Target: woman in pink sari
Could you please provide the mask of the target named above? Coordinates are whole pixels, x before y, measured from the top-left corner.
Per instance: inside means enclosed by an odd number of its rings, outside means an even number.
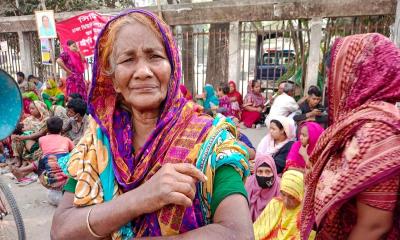
[[[84,97],[85,102],[87,98],[87,91],[86,84],[84,78],[84,69],[85,71],[84,64],[85,60],[76,43],[72,40],[68,40],[66,46],[64,47],[64,51],[57,60],[57,62],[61,68],[65,70],[67,74],[66,85],[66,97],[73,93],[77,93]]]
[[[244,100],[243,107],[242,115],[241,116],[241,120],[245,127],[249,128],[253,128],[255,127],[255,123],[260,120],[262,112],[263,112],[265,100],[263,96],[261,94],[261,83],[258,81],[252,81],[251,85],[252,89],[246,96]]]
[[[289,169],[299,170],[303,172],[308,164],[309,160],[309,156],[310,156],[317,143],[320,136],[324,130],[318,123],[314,122],[307,122],[301,125],[298,138],[300,140],[293,144],[289,153],[287,157],[285,171]]]
[[[317,239],[347,239],[351,240],[358,239],[400,239],[399,199],[400,165],[400,111],[396,108],[395,103],[400,101],[400,50],[387,38],[379,34],[370,34],[354,35],[336,40],[331,51],[328,72],[328,93],[330,126],[321,136],[310,158],[313,168],[305,177],[306,188],[305,198],[302,216],[302,239],[306,239],[315,225],[317,232]]]

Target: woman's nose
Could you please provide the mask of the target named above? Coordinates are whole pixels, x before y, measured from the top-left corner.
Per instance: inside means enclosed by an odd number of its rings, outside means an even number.
[[[133,79],[144,80],[145,80],[149,78],[153,77],[153,74],[150,67],[148,62],[144,60],[139,60],[136,65],[136,70],[133,77],[135,78]]]

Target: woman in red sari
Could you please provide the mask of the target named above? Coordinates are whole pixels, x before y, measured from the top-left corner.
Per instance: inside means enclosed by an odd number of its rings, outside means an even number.
[[[237,89],[236,85],[234,81],[229,81],[229,86],[230,90],[228,94],[227,95],[229,98],[231,102],[232,106],[232,111],[235,118],[240,119],[241,112],[241,108],[243,103],[243,98],[241,94],[237,91]]]
[[[261,119],[261,115],[263,111],[264,107],[265,100],[263,96],[261,94],[261,83],[258,81],[252,81],[251,85],[252,89],[246,96],[244,100],[243,107],[242,115],[241,116],[241,120],[244,126],[248,128],[254,128],[256,123]]]
[[[400,113],[394,104],[400,101],[400,50],[387,38],[379,34],[365,34],[351,36],[336,40],[332,48],[329,64],[328,79],[330,127],[322,134],[309,160],[313,164],[312,171],[305,177],[306,193],[302,218],[302,239],[306,239],[313,227],[317,229],[317,238],[326,240],[335,239],[400,239],[399,222],[400,140]]]

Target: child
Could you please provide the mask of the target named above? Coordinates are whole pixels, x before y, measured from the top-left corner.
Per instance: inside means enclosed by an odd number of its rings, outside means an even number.
[[[74,147],[73,142],[68,138],[60,135],[63,125],[63,120],[58,117],[52,117],[47,120],[48,135],[39,138],[39,145],[43,153],[43,156],[41,160],[39,160],[38,170],[39,180],[43,186],[49,189],[48,195],[51,204],[56,205],[58,204],[58,202],[62,195],[61,190],[66,183],[67,177],[62,171],[59,166],[57,160],[62,157],[66,156]]]
[[[61,118],[57,117],[52,117],[47,120],[47,124],[48,134],[45,136],[39,138],[39,145],[43,153],[43,157],[39,160],[38,171],[39,178],[41,182],[46,188],[57,189],[61,189],[65,183],[67,178],[64,174],[56,175],[62,172],[57,163],[57,159],[66,156],[74,147],[73,142],[68,138],[61,135],[60,134],[62,130],[63,122]]]
[[[219,99],[219,107],[217,108],[217,112],[222,114],[228,117],[233,115],[231,102],[228,96],[227,95],[229,92],[229,87],[228,83],[222,82],[219,86],[217,90],[217,92]]]

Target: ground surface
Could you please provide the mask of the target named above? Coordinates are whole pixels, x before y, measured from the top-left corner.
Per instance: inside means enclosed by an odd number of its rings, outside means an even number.
[[[47,190],[37,182],[31,184],[27,186],[21,187],[15,184],[8,175],[0,175],[0,176],[8,185],[13,193],[24,220],[25,227],[28,240],[46,240],[51,239],[49,235],[52,219],[56,207],[49,205],[47,198]],[[250,138],[255,148],[264,135],[266,130],[264,127],[260,129],[246,129],[241,131]]]

